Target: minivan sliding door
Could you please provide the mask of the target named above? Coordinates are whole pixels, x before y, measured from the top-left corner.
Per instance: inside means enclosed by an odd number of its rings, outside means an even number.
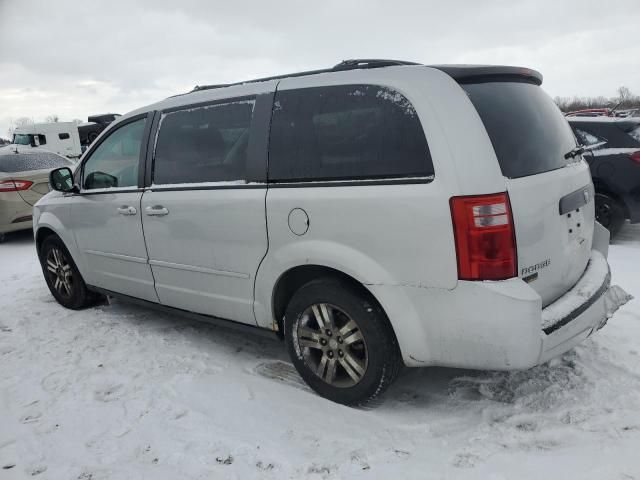
[[[153,163],[152,183],[142,197],[142,213],[147,249],[158,295],[162,304],[177,308],[254,325],[253,294],[255,273],[267,250],[267,233],[265,216],[266,134],[257,114],[264,102],[268,103],[265,110],[270,113],[272,95],[254,95],[222,100],[199,106],[187,106],[163,112],[159,124]]]

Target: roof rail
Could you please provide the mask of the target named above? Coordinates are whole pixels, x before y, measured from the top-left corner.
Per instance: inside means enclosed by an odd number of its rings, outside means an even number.
[[[195,86],[190,93],[203,90],[222,88],[231,86],[286,78],[306,76],[315,74],[360,69],[379,68],[391,66],[410,65],[421,65],[414,62],[397,60],[383,59],[351,59],[344,60],[331,68],[299,72],[294,73],[261,78],[250,80],[226,84],[222,84]]]

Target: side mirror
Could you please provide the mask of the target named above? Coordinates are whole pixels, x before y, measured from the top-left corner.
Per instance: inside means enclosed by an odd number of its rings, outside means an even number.
[[[77,192],[78,190],[74,183],[73,174],[69,167],[62,167],[57,169],[52,170],[49,175],[49,182],[52,189],[56,191],[65,192],[63,193]]]

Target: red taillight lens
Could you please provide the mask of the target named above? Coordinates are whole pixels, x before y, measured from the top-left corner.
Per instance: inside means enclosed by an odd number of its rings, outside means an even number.
[[[633,153],[628,156],[636,163],[640,165],[640,151],[637,151]]]
[[[0,192],[10,192],[22,190],[26,190],[32,186],[33,182],[25,180],[4,180],[0,182]]]
[[[515,236],[511,210],[508,194],[504,193],[475,196],[451,197],[450,204],[454,229],[458,266],[458,278],[465,280],[499,280],[517,276],[517,266]]]

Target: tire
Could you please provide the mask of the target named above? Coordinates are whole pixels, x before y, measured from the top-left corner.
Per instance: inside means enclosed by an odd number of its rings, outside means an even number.
[[[596,193],[595,198],[595,206],[596,220],[606,228],[609,230],[612,239],[620,230],[625,221],[625,211],[622,204],[608,195],[600,193]]]
[[[87,136],[88,144],[90,144],[97,138],[98,134],[99,133],[94,132],[90,132]]]
[[[100,296],[89,291],[76,265],[61,239],[55,235],[51,235],[44,240],[39,252],[40,262],[47,285],[54,298],[64,307],[75,310],[86,308],[96,303]]]
[[[370,296],[359,291],[347,282],[332,278],[321,278],[305,284],[294,294],[287,307],[284,318],[284,330],[287,349],[294,366],[308,385],[321,396],[338,403],[353,406],[363,406],[382,394],[395,379],[402,365],[401,356],[395,335],[384,312]]]

